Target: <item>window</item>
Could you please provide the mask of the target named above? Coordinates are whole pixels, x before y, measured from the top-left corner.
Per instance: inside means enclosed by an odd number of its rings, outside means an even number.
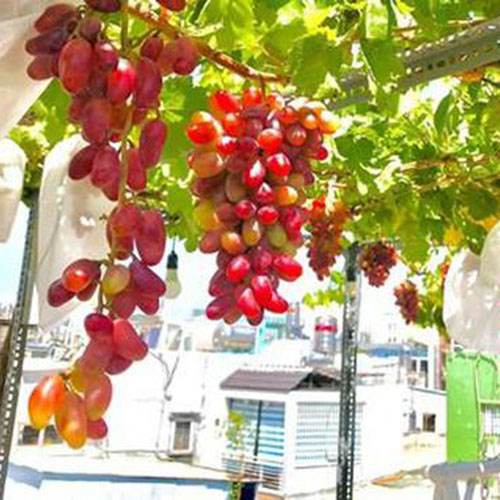
[[[23,426],[19,440],[19,445],[37,445],[40,439],[43,439],[43,444],[57,444],[62,442],[53,425],[48,425],[43,431],[37,431],[39,430],[27,425]],[[43,438],[40,437],[40,432],[43,434]]]
[[[298,404],[296,436],[296,450],[295,461],[298,466],[323,466],[336,463],[338,450],[339,403],[332,403],[311,402]],[[356,408],[356,429],[355,452],[355,463],[360,463],[361,455],[361,428],[363,416],[362,404],[358,404]]]
[[[174,453],[192,453],[192,421],[174,421],[173,423],[174,429],[172,438],[171,451]]]
[[[19,444],[27,445],[31,445],[39,443],[38,442],[39,430],[36,429],[30,426],[27,425],[23,427],[21,435]]]
[[[420,372],[423,373],[428,373],[428,361],[426,360],[422,360],[420,366]]]
[[[436,415],[434,414],[424,414],[423,417],[423,431],[426,432],[436,432]]]
[[[256,453],[261,458],[281,458],[284,454],[284,404],[265,401],[234,399],[229,399],[229,406],[230,410],[244,416],[243,447],[246,455],[253,455]],[[232,448],[231,443],[228,443],[229,448]]]
[[[45,430],[44,437],[44,444],[55,444],[62,443],[62,441],[53,425],[49,425]]]

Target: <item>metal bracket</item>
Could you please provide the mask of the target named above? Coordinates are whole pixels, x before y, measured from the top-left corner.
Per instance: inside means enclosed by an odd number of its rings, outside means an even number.
[[[434,43],[425,44],[413,49],[409,49],[400,55],[406,72],[396,83],[396,89],[405,90],[413,86],[451,75],[458,74],[474,69],[478,67],[500,61],[500,18],[496,18],[485,23],[459,32]],[[362,72],[353,72],[340,79],[339,84],[344,96],[331,104],[331,109],[340,109],[351,105],[369,101],[371,97],[368,76]]]
[[[7,475],[9,458],[12,442],[18,398],[22,374],[27,330],[31,306],[36,265],[36,251],[37,201],[34,201],[29,213],[21,273],[16,302],[12,317],[8,335],[8,354],[7,367],[0,407],[0,498],[4,498],[4,493]]]

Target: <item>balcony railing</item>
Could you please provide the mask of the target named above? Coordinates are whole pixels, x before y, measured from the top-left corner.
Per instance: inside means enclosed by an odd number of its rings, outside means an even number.
[[[223,454],[222,461],[224,468],[231,474],[237,478],[254,479],[260,483],[262,488],[274,491],[282,491],[284,486],[283,481],[283,471],[284,465],[282,460],[278,459],[259,458],[233,453],[227,452]]]
[[[427,475],[435,484],[434,500],[473,500],[476,488],[483,480],[489,477],[500,475],[500,459],[493,459],[477,462],[453,463],[455,464],[445,463],[439,464],[432,466],[428,469]],[[465,489],[464,496],[460,497],[459,482],[465,482]],[[480,498],[492,498],[486,495],[487,491],[483,489]]]

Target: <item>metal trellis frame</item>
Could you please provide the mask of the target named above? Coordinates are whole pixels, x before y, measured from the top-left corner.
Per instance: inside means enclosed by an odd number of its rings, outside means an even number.
[[[342,359],[340,389],[339,429],[337,471],[337,500],[347,500],[352,499],[353,491],[354,462],[355,442],[356,396],[357,346],[361,283],[361,277],[358,264],[359,245],[353,244],[348,249],[346,253],[345,276],[346,274],[345,299],[342,338]]]
[[[36,234],[38,207],[38,202],[34,200],[31,206],[28,219],[21,273],[18,289],[16,303],[12,316],[8,336],[8,356],[6,373],[0,407],[0,498],[4,498],[4,494],[9,458],[13,435],[17,404],[21,380],[25,347],[33,290],[36,261]]]
[[[395,84],[395,90],[405,90],[418,84],[424,83],[447,76],[455,75],[472,70],[478,67],[500,61],[500,18],[495,18],[487,22],[456,33],[434,43],[429,43],[408,50],[398,55],[404,66],[404,73]],[[341,78],[339,84],[343,97],[331,104],[331,109],[340,109],[351,105],[369,101],[371,97],[369,86],[369,78],[365,72],[353,72]]]

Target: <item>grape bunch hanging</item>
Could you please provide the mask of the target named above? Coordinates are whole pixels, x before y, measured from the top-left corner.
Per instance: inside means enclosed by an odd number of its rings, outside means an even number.
[[[416,285],[410,281],[406,280],[399,285],[394,290],[394,295],[396,299],[396,304],[399,308],[402,316],[407,324],[415,323],[417,321],[420,309],[420,304],[418,292]]]
[[[74,156],[69,166],[68,175],[74,181],[88,180],[116,205],[106,217],[106,234],[110,252],[104,260],[92,260],[82,257],[70,264],[49,288],[47,299],[50,306],[59,307],[71,300],[87,301],[98,294],[98,309],[86,317],[84,325],[89,341],[83,353],[68,372],[48,377],[40,382],[29,397],[29,412],[33,427],[40,429],[46,427],[54,416],[58,434],[73,448],[82,447],[88,438],[101,439],[109,432],[104,417],[112,397],[111,377],[124,371],[134,362],[143,359],[149,348],[129,320],[137,307],[145,314],[154,314],[158,311],[160,298],[165,292],[165,283],[151,268],[162,260],[166,244],[165,225],[162,214],[155,210],[144,209],[137,205],[135,195],[146,189],[148,172],[159,163],[167,135],[167,126],[159,117],[159,100],[163,76],[169,74],[185,75],[193,71],[198,63],[198,55],[194,44],[187,38],[178,38],[166,43],[158,36],[147,37],[141,44],[138,53],[131,52],[125,42],[120,48],[107,38],[102,20],[103,14],[118,11],[121,7],[119,0],[86,0],[88,8],[78,9],[66,4],[57,4],[47,8],[34,24],[39,34],[26,43],[26,51],[35,57],[27,69],[29,77],[39,80],[56,77],[71,97],[69,120],[78,125],[88,144]],[[174,7],[182,2],[163,2]],[[132,137],[139,137],[135,144]]]
[[[380,287],[384,285],[390,274],[390,270],[397,264],[397,252],[394,246],[383,242],[378,242],[364,248],[359,257],[359,265],[371,286]]]
[[[208,318],[232,324],[243,316],[254,326],[260,323],[266,310],[275,313],[285,313],[288,309],[288,303],[278,290],[280,280],[293,282],[302,275],[302,267],[293,256],[303,244],[302,228],[308,217],[303,189],[314,181],[311,165],[312,160],[325,160],[329,154],[323,144],[324,135],[337,131],[337,124],[331,113],[320,104],[301,99],[287,101],[277,94],[266,95],[259,89],[248,87],[239,98],[224,90],[216,91],[211,98],[211,113],[199,112],[194,115],[187,130],[187,135],[196,147],[187,160],[195,175],[191,191],[199,198],[194,211],[197,222],[204,232],[200,245],[201,252],[217,254],[217,270],[209,284],[209,293],[214,298],[206,308]]]
[[[309,216],[309,231],[311,236],[308,242],[308,257],[310,266],[316,274],[319,280],[322,280],[330,275],[331,270],[343,250],[342,239],[345,224],[350,219],[350,212],[344,203],[340,200],[335,201],[332,205],[328,205],[325,197],[320,197],[313,201]]]

